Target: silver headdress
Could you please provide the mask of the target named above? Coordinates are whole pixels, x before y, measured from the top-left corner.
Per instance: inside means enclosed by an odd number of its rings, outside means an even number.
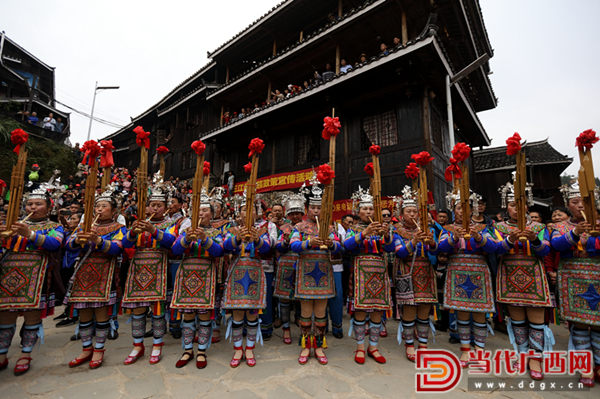
[[[167,190],[163,180],[163,177],[160,172],[154,174],[153,182],[153,186],[151,189],[151,194],[148,199],[148,203],[153,201],[157,201],[166,202],[167,200],[167,196],[168,190]]]
[[[226,193],[226,189],[222,187],[218,186],[214,188],[213,187],[212,194],[210,197],[210,201],[213,203],[218,203],[222,205],[226,204],[225,203],[225,199],[224,197]]]
[[[402,191],[401,200],[401,208],[403,209],[409,207],[418,207],[418,196],[417,192],[413,190],[410,186],[406,185],[403,189]]]
[[[116,192],[116,187],[112,184],[107,186],[106,186],[103,192],[99,194],[96,194],[95,203],[97,203],[103,201],[110,202],[114,200],[116,203],[116,199],[114,196],[115,190]]]
[[[559,188],[559,189],[562,194],[565,205],[566,206],[570,205],[569,204],[569,200],[573,198],[577,198],[581,197],[580,188],[578,182],[576,182],[571,185],[567,184],[566,184],[560,187]]]
[[[353,193],[351,198],[352,200],[352,204],[353,212],[355,213],[361,208],[367,206],[373,206],[373,197],[370,193],[370,188],[364,189],[359,185],[358,190],[354,193]]]
[[[312,189],[307,189],[309,188],[302,186],[301,193],[309,195],[308,199],[309,205],[321,205],[322,201],[322,196],[323,190],[319,186],[319,182],[317,178],[317,175],[313,167],[313,172],[311,180],[308,183],[312,185]]]
[[[297,212],[301,212],[302,214],[306,213],[305,209],[306,199],[303,193],[305,186],[305,182],[301,188],[300,187],[299,193],[295,193],[285,194],[282,199],[282,202],[285,208],[285,216],[287,216],[291,213]]]
[[[469,200],[471,207],[472,213],[475,217],[479,215],[479,201],[483,198],[478,194],[470,191],[471,195],[470,195]],[[460,203],[461,200],[459,191],[455,192],[447,192],[446,198],[447,204],[448,209],[453,209],[456,205]]]
[[[200,200],[200,208],[205,207],[210,207],[211,205],[211,199],[209,196],[205,187],[202,187],[201,189]]]
[[[35,199],[39,199],[46,200],[50,198],[50,190],[54,189],[54,186],[50,184],[46,183],[41,183],[39,187],[31,192],[27,195],[26,194],[27,200]]]
[[[513,182],[508,182],[504,185],[499,188],[498,190],[501,196],[501,204],[502,208],[506,208],[508,203],[516,201],[515,200],[514,185],[514,181],[516,176],[513,171]],[[533,200],[533,195],[532,188],[533,184],[529,183],[526,183],[525,192],[527,199],[527,205],[531,207],[534,205]]]

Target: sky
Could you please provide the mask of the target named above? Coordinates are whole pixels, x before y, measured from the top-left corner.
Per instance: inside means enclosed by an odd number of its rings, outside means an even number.
[[[84,112],[90,112],[96,80],[100,86],[121,86],[118,90],[98,92],[94,115],[119,125],[127,125],[131,118],[144,112],[180,83],[208,62],[207,51],[214,50],[277,4],[281,0],[174,0],[170,2],[150,0],[105,1],[29,0],[26,7],[19,0],[1,0],[0,5],[0,30],[45,63],[56,68],[56,99]],[[597,18],[600,13],[600,0],[575,0],[568,2],[553,0],[480,0],[484,19],[494,54],[490,61],[492,86],[498,99],[498,108],[478,114],[495,147],[503,144],[515,131],[530,142],[546,139],[561,153],[575,158],[567,173],[576,174],[579,163],[574,145],[576,136],[588,128],[600,129],[600,98],[597,94],[600,84],[600,47],[596,43],[600,30]],[[90,119],[71,113],[72,143],[85,141]],[[93,122],[91,137],[97,139],[115,132],[116,128]],[[595,150],[596,165],[600,160],[600,152]]]

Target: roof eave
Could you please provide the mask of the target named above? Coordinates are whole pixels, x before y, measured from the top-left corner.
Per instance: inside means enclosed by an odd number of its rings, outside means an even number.
[[[565,158],[565,160],[548,162],[536,162],[538,163],[528,162],[525,164],[528,166],[552,165],[556,165],[563,164],[569,165],[573,162],[573,158]],[[516,165],[512,164],[514,165],[509,165],[502,167],[487,169],[475,170],[475,173],[484,173],[497,171],[514,169]]]

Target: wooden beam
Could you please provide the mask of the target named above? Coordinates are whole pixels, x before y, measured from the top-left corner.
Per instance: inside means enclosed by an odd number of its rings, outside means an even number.
[[[270,101],[271,97],[272,87],[271,81],[270,79],[268,85],[267,102]]]
[[[277,41],[275,38],[273,41],[273,48],[272,55],[275,56],[277,52]]]
[[[339,75],[341,66],[340,67],[341,55],[340,47],[338,44],[336,47],[336,64],[335,66],[336,70],[336,74]]]
[[[302,43],[303,39],[303,31],[300,32],[299,42]]]
[[[343,14],[343,3],[342,5],[343,1],[344,0],[338,0],[338,17],[340,17],[341,18]]]
[[[223,124],[224,107],[224,105],[221,106],[220,117],[220,126],[224,125]]]
[[[229,66],[227,66],[226,73],[226,83],[229,83],[230,75],[230,71]]]
[[[427,90],[426,87],[423,92],[422,112],[423,118],[422,122],[423,124],[424,149],[432,155],[432,142],[431,138],[430,121],[430,108]],[[434,189],[433,164],[432,167],[428,169],[427,180],[428,190],[434,193]]]
[[[408,33],[406,16],[406,12],[403,11],[401,15],[402,33],[402,44],[405,45],[407,44],[408,40]]]

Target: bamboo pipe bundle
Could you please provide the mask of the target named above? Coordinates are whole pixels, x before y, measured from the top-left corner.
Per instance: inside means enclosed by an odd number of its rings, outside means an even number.
[[[590,232],[591,236],[596,237],[600,235],[600,231],[598,231],[597,226],[598,215],[596,207],[595,176],[590,148],[583,150],[579,150],[580,163],[579,178],[578,180],[580,191],[584,206],[584,211],[583,215],[587,222],[591,224],[592,228]]]
[[[372,154],[373,171],[373,175],[371,178],[371,195],[373,196],[374,214],[374,220],[379,223],[382,223],[381,194],[381,176],[380,171],[379,158],[377,154]]]
[[[526,227],[526,201],[527,203],[526,194],[526,158],[523,150],[519,150],[516,155],[516,169],[514,187],[515,200],[517,211],[517,219],[518,229],[521,231],[525,231]],[[520,242],[527,242],[527,238],[523,236],[518,238]]]
[[[91,168],[86,180],[84,195],[84,220],[82,230],[85,233],[89,233],[93,224],[93,218],[95,203],[95,198],[97,182],[98,163],[96,161]]]
[[[24,179],[27,157],[27,153],[25,150],[25,144],[20,146],[17,162],[13,167],[12,171],[10,189],[11,197],[7,214],[6,223],[7,229],[17,221],[20,213],[20,208],[22,201],[24,185]],[[13,236],[14,232],[10,230],[6,230],[0,233],[0,238],[7,238]]]
[[[466,233],[464,236],[465,239],[471,239],[470,230],[470,216],[471,212],[470,201],[469,170],[468,166],[465,161],[461,161],[461,170],[462,176],[459,187],[462,212],[462,220],[463,228]]]
[[[251,210],[253,209],[256,197],[256,184],[258,168],[258,153],[253,153],[251,160],[251,169],[250,176],[246,184],[246,216],[245,225],[248,230],[254,225],[253,211]],[[245,241],[250,241],[251,237],[249,233],[245,237]]]
[[[140,163],[137,174],[138,208],[137,216],[139,221],[146,220],[146,210],[148,194],[147,166],[148,150],[143,146],[141,146],[141,154]],[[137,228],[133,230],[135,234],[141,234],[141,229]]]
[[[323,242],[329,238],[329,227],[332,223],[332,219],[334,195],[334,178],[332,178],[330,183],[326,186],[322,197],[321,216],[319,220],[319,237]],[[336,144],[336,136],[332,135],[330,139],[329,150],[329,165],[332,170],[335,170]],[[335,108],[332,109],[332,118],[335,118]],[[327,249],[326,247],[320,249]]]
[[[103,169],[103,175],[100,188],[103,190],[108,186],[110,185],[111,181],[111,167],[106,167],[104,168]]]
[[[428,231],[428,217],[427,202],[428,196],[427,175],[427,171],[425,166],[421,166],[419,169],[419,178],[418,197],[418,201],[420,220],[419,219],[420,226],[420,230],[426,232]]]
[[[159,170],[161,174],[161,175],[164,178],[165,175],[166,165],[164,158],[164,154],[162,153],[160,153],[159,158],[160,159]]]
[[[197,160],[196,169],[193,181],[193,185],[192,190],[193,190],[192,199],[191,206],[192,204],[192,211],[191,224],[190,229],[194,230],[198,227],[199,223],[200,202],[201,198],[202,182],[203,176],[204,154],[197,154]],[[196,240],[197,236],[194,234],[190,234],[189,237],[192,240]]]

